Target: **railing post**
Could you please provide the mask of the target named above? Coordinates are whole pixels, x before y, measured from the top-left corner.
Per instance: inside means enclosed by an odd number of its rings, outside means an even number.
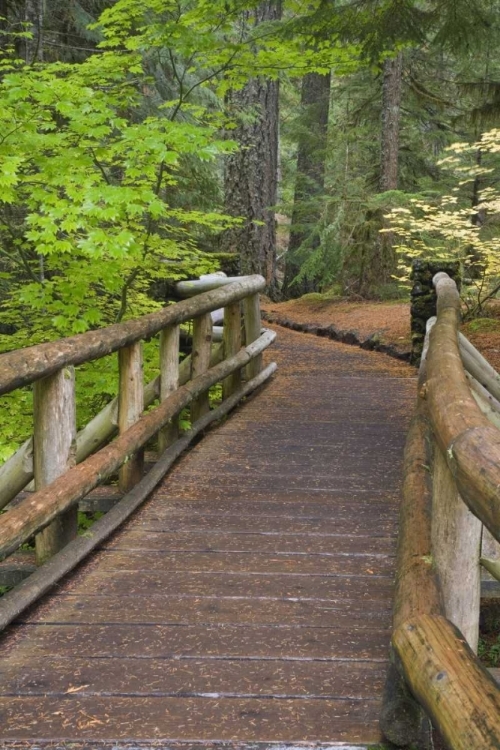
[[[442,589],[446,617],[459,628],[473,651],[477,652],[479,629],[480,588],[480,564],[479,566],[482,524],[469,510],[459,495],[454,478],[448,466],[447,460],[440,449],[436,448],[434,454],[433,477],[433,501],[432,544],[433,556]]]
[[[210,313],[206,313],[198,317],[193,320],[192,364],[191,374],[193,379],[209,370],[210,364],[211,343],[212,335],[212,322]],[[191,420],[193,424],[196,421],[210,410],[209,403],[209,396],[208,391],[193,401],[191,408]]]
[[[224,326],[223,331],[224,357],[228,358],[234,355],[240,350],[242,342],[241,329],[241,311],[240,302],[225,307],[224,312]],[[241,371],[237,371],[223,381],[223,399],[227,398],[240,388],[241,384]]]
[[[257,293],[245,298],[243,302],[244,308],[245,335],[246,345],[248,345],[260,337],[261,331],[261,324],[260,301],[259,294]],[[246,373],[247,381],[258,375],[262,368],[262,355],[260,355],[250,362],[246,369]]]
[[[160,334],[160,401],[164,400],[176,390],[179,386],[179,357],[180,327],[177,325],[166,327]],[[160,456],[178,437],[178,429],[177,420],[174,419],[158,433],[158,451]]]
[[[123,433],[139,419],[144,409],[142,342],[140,341],[119,350],[119,397],[118,418],[119,434]],[[121,491],[125,493],[131,489],[142,479],[144,464],[144,452],[141,450],[131,456],[119,471],[119,486]]]
[[[67,367],[52,375],[35,382],[33,386],[34,398],[34,467],[35,489],[38,490],[50,484],[75,464],[76,442],[76,421],[74,379],[74,367]],[[77,506],[74,506],[59,516],[35,537],[36,555],[37,564],[40,565],[55,554],[77,535]]]

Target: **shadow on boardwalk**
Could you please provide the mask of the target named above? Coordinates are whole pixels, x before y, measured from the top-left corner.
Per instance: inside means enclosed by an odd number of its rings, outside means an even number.
[[[414,369],[381,355],[282,330],[271,354],[280,367],[275,379],[185,456],[135,517],[51,596],[11,629],[2,642],[0,705],[0,747],[106,747],[208,747],[257,743],[370,743],[379,741],[378,714],[387,660],[396,527],[404,436],[415,392]]]

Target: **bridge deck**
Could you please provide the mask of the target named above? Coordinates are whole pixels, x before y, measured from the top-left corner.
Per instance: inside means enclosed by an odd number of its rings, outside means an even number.
[[[134,519],[57,590],[11,629],[2,643],[0,702],[0,739],[2,747],[38,745],[82,747],[128,745],[211,746],[219,741],[246,743],[368,743],[380,741],[377,719],[387,660],[398,496],[404,435],[414,391],[413,370],[386,357],[282,329],[272,353],[281,368],[275,380],[184,457]]]

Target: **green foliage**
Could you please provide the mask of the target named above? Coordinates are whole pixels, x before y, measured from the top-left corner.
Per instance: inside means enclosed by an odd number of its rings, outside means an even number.
[[[20,389],[0,398],[0,465],[6,461],[17,449],[33,432],[33,417],[32,394],[31,389]]]
[[[483,638],[479,638],[478,649],[478,655],[481,661],[489,667],[497,667],[500,663],[500,636],[498,636],[495,642],[489,643]]]
[[[146,69],[147,57],[144,50],[103,50],[77,64],[57,62],[27,66],[8,48],[0,62],[0,333],[0,352],[79,332],[152,311],[161,305],[149,296],[150,284],[161,277],[173,280],[215,270],[219,262],[201,248],[232,221],[219,212],[218,197],[196,202],[196,194],[185,200],[192,174],[199,181],[209,165],[218,170],[221,156],[234,148],[232,142],[219,136],[218,122],[205,107],[186,102],[177,91],[176,105],[160,103],[152,115],[144,111],[144,93],[151,81]],[[77,406],[79,427],[86,423],[117,391],[116,363],[110,358],[80,368],[77,377]],[[1,463],[32,433],[31,392],[28,388],[6,396],[0,413]],[[146,377],[151,359],[146,351]],[[10,37],[15,44],[19,34]]]
[[[32,69],[16,63],[7,63],[0,87],[0,132],[4,133],[0,145],[0,229],[5,267],[11,272],[17,269],[20,275],[10,287],[3,318],[16,326],[27,315],[50,319],[53,334],[66,335],[120,319],[126,314],[138,315],[154,306],[145,294],[150,280],[162,274],[161,259],[184,262],[181,270],[169,269],[173,278],[214,268],[209,257],[196,250],[196,233],[201,230],[218,231],[228,223],[221,215],[169,206],[168,194],[175,189],[180,158],[194,153],[199,160],[212,160],[232,147],[231,143],[218,139],[213,125],[174,121],[162,115],[134,121],[139,98],[131,77],[143,73],[139,56],[106,52],[79,65],[55,64]],[[44,333],[33,319],[30,334],[40,341]]]
[[[492,182],[500,166],[498,159],[500,148],[500,130],[494,129],[482,135],[481,139],[474,144],[456,143],[447,149],[449,155],[440,161],[441,165],[452,170],[458,182],[450,195],[442,195],[430,200],[412,199],[410,208],[395,208],[387,215],[391,227],[387,230],[398,237],[398,249],[403,282],[408,279],[410,261],[418,256],[440,260],[456,260],[460,262],[464,281],[463,296],[470,317],[479,314],[487,300],[496,295],[500,288],[500,239],[499,235],[500,195]],[[476,159],[479,152],[482,156],[481,160]]]
[[[78,535],[84,536],[91,526],[105,514],[101,512],[89,513],[78,511]]]
[[[209,398],[210,408],[213,409],[220,405],[222,401],[222,383],[217,383],[209,388]]]

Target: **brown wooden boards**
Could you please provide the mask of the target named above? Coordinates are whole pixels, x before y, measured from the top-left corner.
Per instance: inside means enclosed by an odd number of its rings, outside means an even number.
[[[181,627],[166,625],[128,624],[80,625],[77,629],[72,625],[25,625],[12,628],[9,637],[2,644],[3,655],[17,662],[16,647],[21,646],[21,655],[29,653],[32,658],[43,659],[54,656],[74,657],[77,649],[79,658],[123,657],[125,653],[128,657],[173,659],[210,657],[215,659],[237,658],[242,661],[261,658],[315,660],[331,662],[386,661],[390,629],[369,630],[350,623],[348,627],[316,628],[286,624],[279,627],[262,625],[247,627],[232,625],[219,626],[191,625]]]
[[[412,369],[386,357],[282,330],[273,353],[281,368],[274,381],[182,458],[145,507],[54,593],[12,627],[3,639],[0,666],[0,747],[11,747],[16,740],[28,747],[51,741],[61,748],[109,741],[116,749],[142,743],[210,747],[221,741],[243,748],[252,743],[375,743],[381,740],[378,721],[390,634],[397,508],[404,437],[415,388]]]

